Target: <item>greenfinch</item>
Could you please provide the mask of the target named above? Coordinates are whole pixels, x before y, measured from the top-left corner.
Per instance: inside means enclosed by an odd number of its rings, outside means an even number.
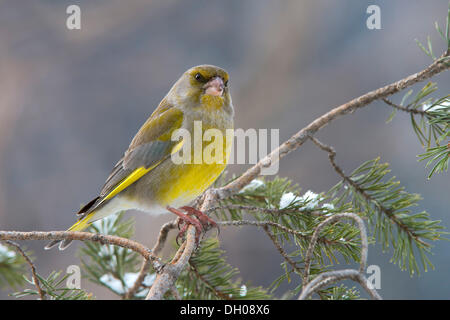
[[[198,232],[201,232],[201,225],[208,222],[214,224],[207,216],[187,205],[200,195],[215,181],[225,168],[229,159],[231,147],[227,139],[223,139],[223,161],[187,161],[180,163],[173,161],[172,156],[181,152],[191,152],[189,159],[198,158],[199,147],[201,152],[207,145],[206,139],[191,139],[173,140],[172,136],[176,130],[183,130],[192,136],[195,134],[196,124],[200,123],[201,135],[210,129],[217,130],[228,138],[233,129],[234,111],[230,94],[228,73],[224,69],[210,65],[200,65],[187,70],[176,82],[132,140],[123,157],[117,162],[98,196],[81,208],[78,221],[67,230],[72,231],[80,231],[102,218],[121,211],[135,209],[151,214],[160,214],[170,211],[181,217],[187,224],[194,224]],[[44,248],[49,249],[58,243],[61,250],[65,249],[72,240],[54,240]],[[192,214],[196,215],[199,219],[193,219]],[[181,210],[185,210],[189,214],[183,214]]]

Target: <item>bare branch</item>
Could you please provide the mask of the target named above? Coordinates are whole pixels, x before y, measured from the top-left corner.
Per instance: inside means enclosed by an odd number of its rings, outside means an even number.
[[[160,269],[162,264],[161,260],[157,257],[153,255],[152,251],[143,245],[135,241],[129,239],[111,235],[106,235],[87,232],[71,231],[55,231],[43,232],[33,231],[29,232],[9,231],[0,231],[0,240],[63,240],[68,239],[72,240],[91,241],[98,242],[102,244],[108,244],[118,246],[132,250],[138,253],[146,259],[148,259],[152,262],[154,269]]]
[[[161,251],[164,246],[166,240],[168,235],[169,231],[176,228],[177,226],[177,220],[171,221],[166,223],[161,227],[157,242],[156,243],[152,249],[152,251],[154,255],[158,255]]]
[[[162,299],[165,293],[173,288],[178,277],[187,264],[189,260],[195,249],[196,245],[195,233],[196,231],[194,226],[190,225],[186,232],[186,240],[180,248],[171,263],[166,265],[162,268],[161,272],[158,272],[157,276],[146,298],[148,300],[158,300]]]
[[[149,266],[150,266],[150,260],[145,258],[144,259],[140,269],[139,274],[132,287],[127,291],[123,297],[125,299],[132,299],[136,292],[138,291],[142,284],[147,274]]]
[[[369,294],[373,299],[380,300],[382,299],[375,289],[369,287],[367,280],[359,271],[352,269],[346,269],[342,270],[326,272],[320,274],[304,287],[298,299],[300,300],[304,300],[310,297],[313,293],[322,288],[331,284],[335,283],[339,281],[349,279],[358,282]]]

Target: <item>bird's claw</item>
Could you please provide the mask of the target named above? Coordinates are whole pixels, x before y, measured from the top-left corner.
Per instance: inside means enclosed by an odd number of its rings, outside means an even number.
[[[193,225],[195,227],[196,231],[196,244],[198,244],[200,236],[203,231],[203,227],[201,223],[196,219],[192,217],[188,214],[186,214],[179,210],[171,207],[167,207],[168,210],[173,213],[177,215],[180,219],[178,223],[178,227],[184,223],[185,223],[183,227],[181,229],[176,238],[177,245],[178,243],[178,239],[184,235],[189,225]]]
[[[201,211],[192,207],[186,206],[179,208],[186,211],[188,215],[195,215],[201,223],[204,229],[204,230],[208,230],[210,227],[217,228],[220,233],[220,230],[216,222],[207,215]]]
[[[217,228],[219,235],[220,230],[216,222],[209,217],[201,211],[189,206],[184,206],[179,209],[186,211],[186,214],[177,209],[169,207],[167,209],[171,212],[179,216],[178,226],[179,232],[176,238],[177,245],[178,241],[185,233],[190,225],[194,225],[196,229],[196,244],[198,244],[200,236],[202,232],[206,231],[211,227]],[[197,217],[195,218],[191,216]]]

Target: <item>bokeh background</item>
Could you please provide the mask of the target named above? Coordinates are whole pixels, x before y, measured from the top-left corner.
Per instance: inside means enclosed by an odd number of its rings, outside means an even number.
[[[415,38],[425,42],[429,34],[438,54],[445,47],[434,28],[435,20],[444,25],[448,0],[420,1],[405,0],[389,1],[320,0],[300,1],[240,0],[228,1],[121,0],[98,1],[30,1],[2,0],[0,4],[0,230],[61,230],[72,224],[76,209],[97,194],[111,168],[121,156],[133,136],[182,72],[191,66],[207,63],[224,67],[231,75],[230,86],[235,107],[237,128],[279,128],[282,141],[326,111],[357,96],[420,70],[431,61],[416,45]],[[427,181],[423,163],[417,163],[416,155],[423,151],[411,128],[408,115],[399,113],[390,124],[385,123],[391,110],[380,102],[338,120],[320,132],[319,138],[337,149],[339,162],[347,172],[366,160],[380,156],[392,165],[392,171],[409,191],[420,193],[424,198],[419,209],[427,209],[434,219],[442,219],[444,226],[450,226],[448,174],[440,174]],[[392,299],[449,298],[450,242],[436,242],[432,259],[437,269],[413,277],[389,263],[391,252],[383,253],[378,245],[370,246],[369,263],[381,266],[381,296]],[[242,279],[267,287],[280,272],[281,258],[263,232],[249,228],[223,229],[220,238],[230,263],[240,269]],[[279,175],[291,178],[305,190],[326,191],[339,180],[323,153],[309,143],[281,161]],[[62,253],[56,250],[44,251],[42,242],[26,242],[27,247],[34,251],[39,272],[45,276],[52,270],[64,270],[71,264],[78,264],[77,243]],[[156,218],[132,212],[137,221],[136,239],[151,247],[162,223],[174,218],[169,215]],[[77,3],[81,8],[81,30],[67,30],[66,25],[66,7]],[[381,30],[368,30],[366,9],[372,3],[381,7]],[[450,76],[448,72],[435,78],[440,88],[436,96],[449,94]],[[93,291],[96,298],[115,298],[104,289],[82,281],[83,288]],[[249,166],[233,165],[231,172],[242,172]],[[279,297],[288,286],[283,286],[276,293]],[[0,298],[11,299],[3,290]]]

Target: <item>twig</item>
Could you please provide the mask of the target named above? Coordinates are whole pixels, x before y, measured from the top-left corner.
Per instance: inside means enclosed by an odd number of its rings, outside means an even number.
[[[149,266],[150,266],[150,260],[145,258],[144,259],[140,269],[139,274],[132,287],[130,287],[123,297],[125,299],[132,299],[141,286],[147,274]]]
[[[305,286],[300,295],[298,299],[300,300],[304,300],[308,298],[315,292],[320,289],[335,282],[348,279],[358,282],[369,294],[373,299],[380,300],[382,299],[375,289],[368,286],[367,280],[359,271],[352,269],[345,269],[343,270],[325,272],[320,274]]]
[[[298,274],[302,273],[301,269],[297,266],[296,262],[292,260],[289,256],[284,250],[278,241],[275,236],[269,229],[267,225],[266,224],[263,228],[266,233],[274,244],[277,249],[282,257],[287,261]]]
[[[176,287],[177,286],[173,286],[170,291],[171,291],[172,294],[176,301],[177,300],[181,300],[181,297]]]
[[[176,221],[171,221],[166,223],[161,227],[157,242],[152,249],[153,254],[155,255],[159,255],[164,245],[168,235],[169,231],[176,228],[177,226],[177,221],[175,220]]]
[[[233,225],[231,226],[251,225],[261,227],[272,226],[289,233],[297,236],[301,238],[309,238],[310,236],[300,231],[294,230],[286,227],[282,225],[275,222],[269,221],[259,221],[239,220],[235,220],[231,221],[218,221],[217,224],[227,226]]]
[[[196,244],[195,235],[195,227],[191,225],[188,228],[186,232],[186,240],[183,244],[179,249],[176,255],[176,261],[173,261],[169,264],[165,265],[162,269],[158,274],[146,298],[148,300],[160,300],[168,290],[170,290],[175,284],[175,282],[180,274],[187,264],[191,256],[195,249]]]
[[[20,246],[20,245],[10,240],[4,240],[4,242],[16,248],[16,249],[23,257],[29,265],[31,269],[33,282],[36,287],[39,294],[41,300],[46,300],[45,292],[42,290],[37,274],[35,266],[31,260],[28,256],[23,250]]]
[[[313,251],[318,239],[321,230],[327,225],[335,222],[343,218],[352,219],[356,222],[360,231],[361,243],[361,255],[359,272],[361,273],[365,271],[367,263],[368,242],[366,229],[363,220],[357,215],[353,213],[340,213],[332,216],[328,218],[322,222],[316,227],[312,237],[307,251],[305,257],[305,264],[303,280],[305,286],[308,282],[310,267],[312,259]]]
[[[317,216],[322,216],[323,213],[316,211],[306,209],[292,210],[287,209],[267,208],[263,208],[255,206],[242,205],[234,204],[229,205],[221,206],[216,206],[209,209],[204,214],[209,214],[212,212],[219,210],[233,210],[254,211],[269,214],[275,215],[288,214],[302,213]]]
[[[413,114],[426,115],[427,113],[426,111],[415,109],[410,108],[399,105],[392,102],[388,99],[386,98],[381,99],[388,105],[396,109],[400,110],[404,112],[412,113]]]
[[[341,213],[330,217],[318,225],[315,230],[305,257],[305,268],[303,280],[303,289],[298,299],[303,300],[309,298],[313,293],[322,288],[338,281],[348,279],[358,282],[369,294],[374,299],[381,300],[381,297],[374,288],[369,287],[367,279],[363,276],[367,263],[368,242],[366,229],[363,220],[357,215],[353,213]],[[353,219],[357,223],[360,230],[362,247],[361,250],[361,257],[359,270],[349,269],[325,272],[320,274],[308,283],[310,265],[311,263],[313,250],[317,242],[318,235],[325,225],[326,225],[344,218],[348,218]]]
[[[291,229],[278,223],[271,221],[261,221],[239,220],[232,220],[230,221],[218,221],[217,224],[224,226],[240,226],[247,225],[259,227],[271,226],[279,229],[286,232],[303,239],[308,240],[313,236],[297,230]],[[327,245],[339,243],[338,241],[329,240],[323,237],[319,237],[318,241]]]
[[[141,286],[147,274],[150,264],[150,260],[144,259],[140,269],[139,274],[133,285],[127,292],[124,296],[125,299],[131,299]],[[168,235],[169,231],[177,227],[176,221],[172,221],[164,224],[161,228],[158,238],[157,242],[151,250],[155,256],[159,254],[163,247]]]

